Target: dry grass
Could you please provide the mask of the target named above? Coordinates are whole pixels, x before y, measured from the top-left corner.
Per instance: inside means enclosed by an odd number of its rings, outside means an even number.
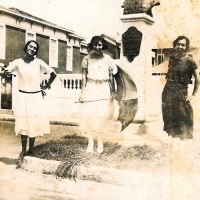
[[[104,144],[104,152],[100,154],[97,153],[97,142],[95,142],[94,149],[94,153],[86,153],[87,143],[87,139],[76,135],[68,135],[59,140],[46,142],[46,143],[35,146],[34,151],[34,156],[40,158],[50,160],[55,160],[65,162],[71,160],[71,163],[75,163],[77,160],[79,164],[102,166],[105,167],[111,167],[119,169],[140,170],[153,170],[159,167],[164,167],[167,163],[168,146],[164,144],[161,144],[160,147],[153,147],[148,145],[138,146],[124,147],[116,143],[106,142]]]

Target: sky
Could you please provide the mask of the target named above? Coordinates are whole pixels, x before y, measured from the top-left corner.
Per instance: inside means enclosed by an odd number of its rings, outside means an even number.
[[[120,19],[123,14],[123,10],[121,6],[125,0],[0,0],[0,5],[7,7],[15,7],[19,9],[68,29],[73,30],[78,35],[86,38],[86,41],[89,42],[92,36],[96,35],[105,34],[115,38],[119,41],[121,39],[122,29],[122,23]],[[200,0],[160,0],[161,5],[153,8],[153,13],[155,22],[152,28],[151,34],[153,34],[158,46],[169,46],[178,35],[186,35],[192,40],[191,44],[198,45],[200,46],[200,13],[198,9],[200,6]]]
[[[8,7],[15,7],[36,16],[46,20],[57,24],[68,29],[75,31],[75,33],[79,35],[87,38],[89,41],[94,34],[98,35],[103,33],[111,36],[112,37],[116,37],[121,29],[121,23],[120,19],[119,19],[123,12],[123,10],[121,7],[123,0],[0,0],[0,5]]]

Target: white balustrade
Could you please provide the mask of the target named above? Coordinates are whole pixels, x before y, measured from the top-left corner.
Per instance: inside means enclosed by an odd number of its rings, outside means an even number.
[[[47,91],[48,97],[72,97],[72,98],[80,95],[82,84],[81,86],[82,80],[82,75],[80,74],[57,74],[57,76],[52,85],[52,87],[51,89]],[[43,82],[47,81],[49,78],[49,76],[45,75],[44,76]]]

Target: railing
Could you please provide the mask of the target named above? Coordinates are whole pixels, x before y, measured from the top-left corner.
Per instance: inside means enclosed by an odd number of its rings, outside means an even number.
[[[81,90],[82,86],[82,75],[80,74],[57,74],[57,76],[52,85],[51,91],[50,89],[48,92],[48,96],[51,97],[73,97],[79,95],[80,95]],[[43,83],[49,79],[50,78],[46,75],[44,75],[44,78]]]
[[[57,74],[57,76],[53,83],[52,82],[51,89],[49,90],[45,90],[46,94],[45,101],[46,101],[46,105],[48,109],[48,114],[49,118],[59,120],[70,121],[79,116],[80,110],[80,104],[78,103],[80,95],[81,91],[82,83],[82,75],[80,74]],[[49,77],[45,75],[43,79],[44,81],[42,82],[48,81]]]
[[[60,78],[61,83],[61,87],[64,88],[68,89],[69,90],[80,90],[82,86],[82,79],[81,74],[75,74],[61,75],[62,74],[58,75],[59,80]]]

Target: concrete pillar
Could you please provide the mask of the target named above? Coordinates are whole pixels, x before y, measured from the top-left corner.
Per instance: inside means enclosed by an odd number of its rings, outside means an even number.
[[[153,33],[153,28],[152,26],[154,22],[153,18],[149,16],[144,13],[140,13],[138,14],[131,14],[125,15],[121,17],[122,25],[122,35],[131,27],[135,27],[138,31],[142,33],[142,37],[139,55],[135,57],[133,61],[124,56],[123,47],[123,38],[122,41],[122,45],[119,65],[132,79],[135,83],[137,88],[138,100],[138,110],[135,117],[131,127],[127,127],[125,131],[134,134],[142,134],[149,133],[161,137],[167,138],[167,134],[163,132],[165,134],[161,134],[163,129],[163,124],[162,119],[160,119],[158,113],[160,113],[161,105],[156,105],[156,98],[161,98],[161,94],[155,95],[156,91],[156,83],[153,79],[152,74],[152,50],[155,46],[154,43],[155,41]]]
[[[139,13],[141,14],[134,14],[124,15],[121,19],[121,20],[123,24],[122,29],[123,29],[123,33],[127,31],[129,27],[136,27],[142,34],[142,39],[141,44],[140,51],[139,55],[135,57],[135,59],[131,62],[129,62],[127,58],[123,54],[123,40],[122,43],[122,49],[120,59],[120,66],[128,73],[135,83],[137,88],[138,98],[138,111],[135,117],[135,120],[140,121],[146,121],[150,120],[151,96],[151,87],[152,65],[152,53],[151,49],[152,45],[151,46],[152,41],[151,32],[151,27],[154,22],[153,18],[149,16],[144,13]]]

